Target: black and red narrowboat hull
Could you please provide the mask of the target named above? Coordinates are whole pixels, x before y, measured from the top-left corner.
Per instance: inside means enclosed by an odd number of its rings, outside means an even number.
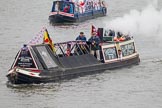
[[[36,76],[27,74],[23,74],[20,72],[15,71],[8,74],[7,77],[10,83],[15,84],[35,84],[51,82],[57,82],[61,80],[70,79],[80,76],[89,75],[89,74],[93,74],[101,72],[104,72],[104,70],[115,69],[123,67],[126,67],[132,65],[139,64],[140,60],[139,56],[138,54],[130,58],[126,59],[113,61],[109,63],[103,63],[99,62],[93,65],[89,65],[80,67],[69,68],[57,69],[58,70],[54,69],[45,70],[38,74]]]

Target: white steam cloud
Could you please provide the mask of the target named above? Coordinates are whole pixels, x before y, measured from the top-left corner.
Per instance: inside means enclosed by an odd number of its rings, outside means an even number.
[[[157,0],[154,0],[152,3],[142,10],[141,11],[135,10],[131,10],[129,14],[124,15],[123,17],[117,18],[107,23],[108,24],[107,27],[108,27],[115,30],[121,31],[125,33],[129,33],[136,36],[140,35],[145,36],[149,36],[147,37],[154,36],[160,38],[162,38],[162,9],[157,9]]]

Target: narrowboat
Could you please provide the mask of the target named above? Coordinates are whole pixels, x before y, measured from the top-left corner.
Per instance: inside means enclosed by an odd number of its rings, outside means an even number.
[[[8,81],[12,84],[31,84],[35,83],[37,84],[41,83],[54,82],[60,81],[66,79],[70,79],[74,77],[80,76],[97,73],[98,72],[102,72],[105,70],[114,69],[137,64],[141,61],[140,60],[139,55],[135,46],[134,38],[130,37],[125,39],[126,40],[120,41],[114,41],[112,36],[107,35],[106,31],[102,28],[100,28],[99,32],[101,41],[100,48],[100,60],[97,59],[94,55],[90,54],[90,43],[86,41],[74,41],[62,42],[53,44],[53,48],[51,48],[51,44],[41,43],[43,44],[28,45],[24,45],[24,47],[19,50],[12,65],[7,74]]]
[[[84,2],[72,2],[64,0],[60,1],[54,1],[53,4],[49,17],[49,21],[51,24],[62,23],[70,23],[81,22],[86,20],[95,18],[97,17],[106,16],[107,12],[107,9],[104,1],[103,0],[99,0],[98,2],[91,1],[90,3],[88,0],[84,0]]]

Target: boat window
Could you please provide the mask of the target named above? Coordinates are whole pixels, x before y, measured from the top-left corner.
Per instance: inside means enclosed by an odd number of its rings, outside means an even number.
[[[117,54],[116,49],[115,47],[110,47],[112,48],[104,48],[103,50],[105,58],[105,60],[117,59],[115,58],[117,58]]]
[[[56,1],[53,3],[52,12],[56,11],[55,12],[59,11],[63,11],[63,4],[64,6],[63,2],[59,1]]]
[[[71,2],[55,1],[57,2],[54,2],[52,9],[52,13],[53,11],[57,12],[58,11],[70,13],[74,13],[74,4]]]
[[[126,56],[130,55],[134,53],[135,53],[135,51],[134,42],[124,45],[121,45],[121,48],[123,57]]]
[[[68,2],[64,2],[63,5],[62,11],[68,13],[74,13],[74,8],[73,10],[74,7],[72,3]]]
[[[36,48],[38,51],[40,55],[47,67],[48,68],[56,67],[57,65],[54,60],[53,60],[51,56],[47,50],[45,46],[37,46]]]
[[[56,11],[60,11],[61,6],[61,2],[58,1],[54,3],[54,10]]]

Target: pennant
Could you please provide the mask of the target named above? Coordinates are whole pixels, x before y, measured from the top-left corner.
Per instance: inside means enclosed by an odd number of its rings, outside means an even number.
[[[46,28],[44,32],[43,43],[49,44],[51,49],[53,50],[51,51],[55,51],[54,45],[48,33],[47,29]]]

